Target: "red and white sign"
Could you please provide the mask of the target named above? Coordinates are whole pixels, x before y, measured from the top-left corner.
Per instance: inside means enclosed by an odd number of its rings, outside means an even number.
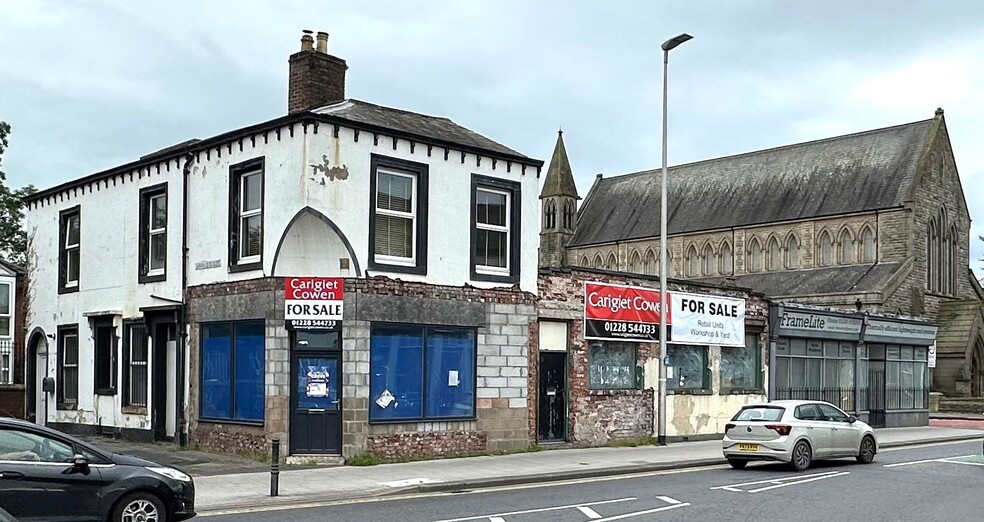
[[[646,288],[585,282],[585,330],[584,335],[586,339],[651,341],[658,340],[660,316],[660,292]],[[672,317],[668,310],[666,318],[667,325],[671,324]],[[671,296],[667,295],[667,306],[669,309]]]
[[[344,278],[304,277],[292,277],[285,280],[285,320],[294,327],[325,327],[324,321],[341,321],[343,313]]]

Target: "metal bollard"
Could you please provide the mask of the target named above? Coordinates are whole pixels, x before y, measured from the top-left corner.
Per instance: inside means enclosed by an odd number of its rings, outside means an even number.
[[[271,469],[270,496],[278,496],[279,488],[279,466],[280,446],[280,442],[279,438],[272,438],[272,452]]]

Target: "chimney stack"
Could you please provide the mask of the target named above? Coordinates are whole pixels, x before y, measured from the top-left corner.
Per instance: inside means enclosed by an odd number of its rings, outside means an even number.
[[[288,114],[306,111],[341,101],[345,99],[345,76],[347,68],[346,60],[327,54],[328,32],[318,32],[316,46],[310,30],[305,30],[301,40],[301,50],[289,57],[289,77]]]

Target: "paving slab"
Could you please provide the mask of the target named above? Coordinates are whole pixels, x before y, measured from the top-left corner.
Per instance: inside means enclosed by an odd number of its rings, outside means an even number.
[[[269,469],[269,464],[240,456],[213,453],[181,448],[175,444],[163,443],[142,443],[101,436],[83,436],[82,439],[105,451],[137,457],[163,465],[177,468],[195,477],[240,473],[261,472]]]

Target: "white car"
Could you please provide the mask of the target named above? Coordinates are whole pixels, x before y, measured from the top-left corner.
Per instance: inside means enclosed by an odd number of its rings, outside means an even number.
[[[789,463],[797,472],[807,469],[814,460],[850,457],[855,457],[859,463],[871,463],[878,450],[877,437],[870,426],[829,403],[820,401],[784,400],[758,404],[753,404],[742,407],[725,427],[725,435],[722,442],[723,454],[733,468],[742,469],[751,461],[770,461]]]

